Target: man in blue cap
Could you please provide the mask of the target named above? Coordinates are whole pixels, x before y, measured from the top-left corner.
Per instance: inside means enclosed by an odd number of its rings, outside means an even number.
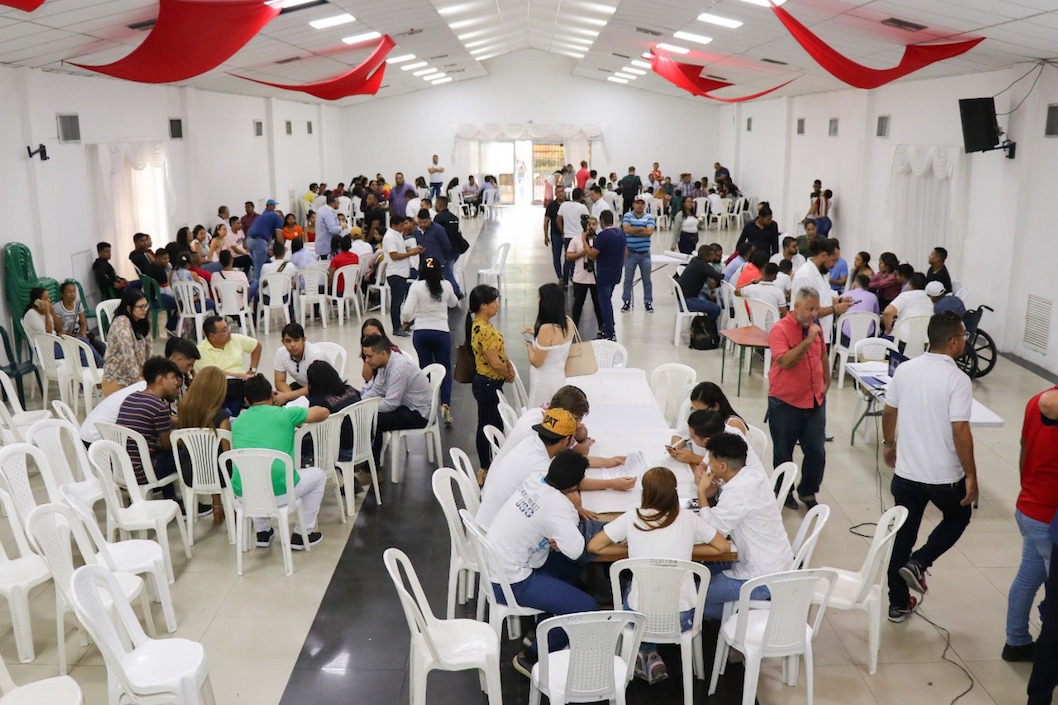
[[[276,211],[277,201],[273,199],[267,199],[265,211],[254,220],[246,232],[246,243],[252,258],[254,269],[253,280],[259,280],[262,268],[269,258],[268,246],[273,237],[281,237],[283,228],[283,217]]]

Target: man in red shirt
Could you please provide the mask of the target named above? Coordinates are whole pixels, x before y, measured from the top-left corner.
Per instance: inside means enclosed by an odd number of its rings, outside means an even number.
[[[359,258],[357,254],[351,252],[352,242],[352,235],[346,234],[339,239],[339,252],[330,260],[329,273],[329,279],[333,278],[335,271],[341,267],[349,265],[359,265]],[[344,293],[344,287],[346,283],[343,278],[338,284],[336,295],[340,295]]]
[[[1058,385],[1033,397],[1027,404],[1023,422],[1020,461],[1021,489],[1016,505],[1015,519],[1023,538],[1023,548],[1020,566],[1009,591],[1006,630],[1006,641],[1001,657],[1007,661],[1033,661],[1034,645],[1028,626],[1029,616],[1037,592],[1047,577],[1053,543],[1048,535],[1048,527],[1058,508],[1058,413],[1049,405],[1058,399]],[[1048,595],[1048,599],[1058,599],[1058,596]]]
[[[825,398],[830,385],[829,364],[822,331],[816,320],[819,307],[818,293],[810,289],[800,289],[794,293],[794,310],[775,324],[767,336],[773,362],[769,374],[768,420],[773,443],[773,467],[792,460],[795,443],[800,443],[804,456],[800,482],[796,488],[799,496],[809,509],[817,504],[815,496],[822,482],[825,466]],[[786,507],[795,509],[799,506],[791,491],[785,502]]]
[[[575,177],[577,187],[583,191],[585,190],[585,185],[590,177],[590,173],[587,162],[582,160],[580,163],[580,170],[576,172]]]

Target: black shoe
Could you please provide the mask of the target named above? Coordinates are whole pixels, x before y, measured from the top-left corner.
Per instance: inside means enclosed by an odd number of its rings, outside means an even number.
[[[198,503],[198,517],[201,518],[209,516],[213,513],[213,506],[210,504]]]
[[[631,308],[631,302],[626,300],[620,310],[622,312],[629,312]]]
[[[796,510],[800,507],[792,492],[788,494],[784,503],[784,506],[789,509]]]
[[[1027,644],[1014,646],[1005,643],[1002,652],[1002,660],[1009,662],[1029,662],[1033,661],[1035,644],[1031,642]]]
[[[291,546],[292,550],[304,550],[305,546],[303,537],[300,533],[296,533],[291,536]],[[322,541],[322,534],[318,531],[310,531],[308,538],[308,546],[314,546],[318,544]]]
[[[909,588],[918,592],[924,595],[928,593],[928,588],[925,577],[927,573],[926,569],[912,561],[910,561],[899,569],[899,574],[907,584]]]
[[[814,494],[810,495],[799,495],[801,502],[804,503],[809,510],[818,505],[818,503]]]
[[[900,607],[890,606],[888,613],[888,618],[890,622],[899,623],[904,622],[916,608],[918,600],[915,596],[910,596],[908,606],[903,608]]]
[[[538,659],[536,655],[527,649],[523,649],[513,659],[512,664],[517,672],[528,678],[532,678],[532,670]]]
[[[645,311],[649,313],[653,313],[654,309],[651,303],[645,303],[644,306]]]
[[[266,531],[257,532],[256,546],[264,548],[269,546],[274,536],[274,528],[270,528]]]

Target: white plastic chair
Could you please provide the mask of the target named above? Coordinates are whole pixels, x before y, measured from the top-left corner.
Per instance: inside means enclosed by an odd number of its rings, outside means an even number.
[[[808,699],[809,705],[813,702],[813,663],[812,640],[819,630],[825,610],[825,601],[833,590],[837,575],[831,570],[807,570],[773,574],[750,580],[743,584],[734,614],[724,620],[720,628],[709,693],[714,695],[719,677],[725,671],[730,647],[745,654],[745,671],[742,704],[749,705],[755,704],[761,661],[764,657],[783,657],[784,683],[796,686],[796,656],[801,655],[805,661]],[[767,587],[771,594],[769,609],[751,609],[751,592],[759,586]],[[808,617],[818,585],[826,580],[825,596],[813,621],[809,624]]]
[[[371,291],[377,291],[379,295],[379,304],[378,308],[381,317],[385,318],[388,308],[387,302],[390,297],[390,288],[386,278],[389,260],[384,258],[376,267],[376,278],[375,283],[368,285],[366,293],[369,299]],[[372,309],[367,309],[367,301],[365,301],[365,310],[374,310]]]
[[[498,206],[499,204],[499,189],[488,189],[482,191],[482,204],[486,218],[498,217],[499,212]]]
[[[681,363],[664,363],[653,370],[650,376],[650,387],[657,403],[659,391],[663,392],[664,400],[663,414],[670,427],[675,427],[676,423],[675,414],[681,402],[686,398],[688,390],[695,385],[697,374],[694,369]]]
[[[102,401],[102,370],[96,365],[93,348],[87,343],[77,338],[70,336],[61,336],[61,343],[69,379],[71,391],[71,399],[75,415],[79,407],[78,384],[84,393],[86,415],[91,412],[97,391]]]
[[[52,400],[52,407],[55,417],[66,421],[76,428],[80,428],[81,423],[74,411],[68,404],[59,400]]]
[[[423,369],[430,383],[431,389],[431,401],[426,427],[419,429],[404,429],[388,432],[391,455],[390,475],[392,483],[398,483],[400,478],[399,454],[403,443],[407,451],[407,442],[411,437],[422,436],[426,443],[427,458],[429,462],[441,463],[443,459],[443,453],[439,419],[439,397],[441,385],[446,373],[444,366],[438,363],[432,363]]]
[[[869,663],[869,672],[872,676],[877,670],[883,603],[883,582],[886,578],[896,534],[907,520],[908,508],[901,506],[894,506],[883,514],[877,523],[874,535],[863,564],[858,571],[835,568],[826,568],[837,574],[837,581],[829,597],[818,589],[814,599],[832,609],[845,610],[854,609],[864,611],[867,616]]]
[[[55,381],[59,392],[59,398],[69,404],[69,391],[71,384],[71,377],[65,359],[56,359],[55,354],[55,346],[62,350],[62,340],[60,336],[46,333],[40,333],[33,338],[33,348],[41,369],[41,378],[43,386],[43,407],[47,410],[50,397],[50,382]]]
[[[707,216],[708,206],[708,199],[705,197],[694,197],[693,200],[694,204],[695,214],[703,218]]]
[[[496,391],[498,399],[498,408],[503,424],[503,434],[505,438],[510,435],[518,421],[518,414],[508,402],[506,397],[500,389]]]
[[[194,525],[197,521],[196,497],[204,495],[209,496],[220,495],[224,510],[229,546],[235,542],[233,509],[234,497],[230,489],[221,485],[221,476],[217,460],[221,451],[221,442],[226,440],[230,449],[232,440],[231,431],[223,429],[187,428],[172,431],[170,437],[172,452],[180,481],[181,494],[185,508],[186,527],[189,544],[194,546]],[[181,446],[186,450],[190,465],[186,474],[180,451]],[[183,478],[188,473],[193,479],[191,486],[186,485]]]
[[[20,686],[15,685],[6,666],[0,656],[0,705],[84,705],[83,695],[76,681],[68,676],[51,677]]]
[[[259,298],[258,311],[258,328],[263,324],[265,337],[269,334],[271,313],[275,311],[279,312],[282,316],[284,323],[290,323],[290,313],[289,308],[293,294],[293,284],[291,274],[282,272],[261,276],[258,294]],[[269,301],[266,305],[264,299],[265,294],[269,296]]]
[[[731,208],[730,219],[733,220],[738,228],[743,227],[747,214],[748,200],[744,197],[739,197],[733,201]]]
[[[75,570],[70,540],[71,534],[85,564],[91,566],[97,565],[95,554],[80,521],[66,505],[54,503],[40,505],[31,512],[27,521],[26,531],[29,542],[33,548],[44,560],[54,580],[55,589],[59,668],[60,676],[67,673],[64,623],[66,614],[74,611],[71,589],[71,580]],[[114,575],[120,593],[128,602],[139,597],[144,619],[151,634],[155,634],[152,614],[143,579],[130,573],[121,572]],[[87,647],[87,643],[82,637],[82,645]],[[110,573],[109,567],[102,569]]]
[[[169,523],[175,521],[182,539],[186,558],[191,559],[191,548],[179,506],[174,500],[146,500],[135,481],[135,475],[129,455],[117,444],[105,439],[93,443],[89,450],[90,467],[103,488],[107,509],[107,539],[114,541],[115,530],[120,530],[125,538],[131,532],[141,532],[154,531],[165,555],[166,572],[170,582],[174,579],[167,527]],[[130,503],[127,507],[123,505],[120,492],[114,478],[118,476],[123,476]]]
[[[0,488],[0,501],[18,551],[16,556],[10,558],[7,551],[0,544],[0,594],[7,600],[19,661],[23,663],[33,662],[35,656],[28,596],[32,589],[46,582],[51,578],[51,574],[43,559],[30,548],[12,497]],[[3,689],[2,677],[5,670],[0,673],[0,689]],[[5,701],[0,697],[0,705]]]
[[[347,349],[338,343],[328,342],[313,343],[319,349],[326,355],[331,366],[337,371],[340,378],[345,379],[347,355]]]
[[[766,462],[765,456],[767,451],[768,443],[768,436],[763,430],[757,427],[747,424],[747,430],[746,439],[750,447],[757,456],[762,462]]]
[[[466,217],[470,216],[469,208],[470,204],[465,201],[461,188],[448,189],[448,196],[450,208],[453,212],[459,213]]]
[[[513,593],[510,583],[503,570],[501,562],[486,538],[485,533],[466,509],[461,509],[459,513],[474,551],[474,555],[480,570],[478,599],[489,605],[489,623],[498,638],[502,638],[503,622],[509,617],[514,619],[508,620],[508,637],[514,639],[521,635],[517,617],[526,616],[535,616],[541,614],[540,610],[519,605]],[[503,603],[496,599],[494,584],[499,586],[504,599]]]
[[[241,281],[227,279],[214,275],[211,279],[211,287],[216,307],[216,314],[225,317],[238,318],[240,329],[244,334],[255,338],[254,317],[250,302],[249,286]]]
[[[357,320],[361,322],[363,305],[361,298],[361,290],[362,270],[360,264],[345,265],[335,270],[331,278],[331,290],[327,297],[328,301],[335,304],[339,326],[344,326],[346,314],[351,304],[356,314]],[[342,282],[342,293],[338,293],[338,283]]]
[[[143,632],[135,618],[128,600],[123,597],[119,582],[111,572],[100,566],[84,566],[74,573],[71,584],[73,606],[78,617],[102,654],[107,667],[110,705],[126,702],[149,704],[162,703],[178,703],[182,705],[216,705],[208,672],[204,647],[198,643],[184,638],[152,639]]]
[[[593,351],[599,369],[622,368],[627,367],[628,361],[628,353],[625,347],[614,341],[602,339],[596,339],[591,342]]]
[[[64,505],[70,509],[76,521],[80,521],[96,549],[95,558],[98,564],[103,565],[115,572],[125,572],[142,577],[153,594],[153,599],[161,605],[168,632],[173,633],[178,628],[169,586],[170,582],[165,572],[164,555],[161,546],[156,541],[145,539],[130,539],[114,543],[106,541],[96,521],[95,516],[82,500],[65,487],[61,491]]]
[[[532,669],[529,701],[530,705],[539,705],[543,693],[553,705],[605,700],[618,705],[624,705],[626,689],[632,678],[636,659],[647,621],[641,613],[623,611],[598,611],[557,616],[543,621],[537,627],[540,649],[538,662]],[[549,633],[556,629],[564,632],[569,640],[569,648],[550,653],[547,647]]]
[[[529,398],[525,387],[517,367],[515,367],[515,378],[514,382],[511,386],[514,392],[515,400],[515,404],[512,404],[519,415],[523,414],[527,411],[529,404]]]
[[[609,572],[614,606],[623,604],[620,579],[621,572],[629,571],[637,587],[638,603],[634,609],[645,616],[645,629],[642,639],[649,643],[679,644],[681,652],[684,699],[684,705],[693,705],[692,675],[701,680],[705,680],[704,661],[702,646],[702,622],[706,596],[711,576],[708,567],[689,561],[670,559],[637,558],[620,560],[612,564]],[[687,581],[697,579],[693,621],[690,629],[682,631],[680,615],[680,593]]]
[[[24,431],[39,421],[51,418],[52,414],[46,409],[30,411],[25,411],[20,402],[14,384],[9,376],[0,370],[0,385],[7,396],[7,403],[11,405],[10,409],[0,400],[0,424],[9,431],[16,441],[24,440]],[[52,405],[63,402],[55,400]]]
[[[925,315],[918,316],[898,317],[893,326],[893,342],[897,344],[904,342],[903,354],[909,358],[918,356],[925,352],[929,346],[927,333],[929,321],[933,316]]]
[[[720,223],[723,222],[725,227],[730,227],[732,216],[732,199],[723,197],[720,201],[720,207],[719,211],[710,213],[707,228],[715,222],[719,231],[721,227]]]
[[[835,339],[837,339],[831,349],[830,358],[830,369],[833,369],[835,357],[840,359],[838,375],[838,389],[843,388],[847,362],[851,351],[860,341],[868,338],[871,334],[879,332],[879,316],[869,311],[850,311],[840,316],[837,320]],[[841,340],[845,323],[849,324],[850,332],[848,345],[842,344]]]
[[[207,293],[205,287],[197,282],[191,281],[172,281],[171,287],[178,304],[179,318],[177,330],[182,331],[184,322],[193,321],[197,341],[201,342],[204,338],[203,323],[205,319],[210,313],[206,306]]]
[[[303,326],[307,325],[308,315],[313,311],[315,306],[320,306],[320,315],[323,327],[327,327],[328,311],[328,296],[326,292],[327,279],[326,271],[313,267],[307,267],[298,273],[299,284],[296,299],[298,303],[299,316]]]
[[[676,301],[674,327],[673,345],[678,346],[681,333],[683,320],[690,321],[699,315],[706,315],[702,313],[690,311],[687,306],[685,295],[678,281],[674,279],[670,279],[670,285],[673,291]]]
[[[342,498],[337,469],[338,458],[340,454],[340,443],[342,426],[347,416],[343,410],[329,416],[323,421],[303,424],[296,429],[294,439],[294,462],[297,467],[315,466],[322,470],[327,481],[332,484],[341,522],[347,523],[345,505]],[[302,452],[305,438],[311,438],[313,453],[313,463],[308,463]],[[353,485],[349,484],[346,494],[352,494]]]
[[[791,548],[794,556],[791,570],[803,570],[809,568],[812,556],[819,537],[830,515],[830,507],[825,504],[817,504],[807,512],[791,544]]]
[[[734,287],[729,281],[721,281],[720,287],[722,311],[719,326],[721,330],[738,327],[733,307],[735,296],[734,291]],[[732,347],[730,342],[726,342],[730,350]]]
[[[653,199],[653,213],[655,217],[656,225],[657,229],[668,229],[670,225],[668,216],[665,210],[663,199]]]
[[[236,559],[237,574],[242,575],[242,553],[250,548],[252,537],[252,518],[276,519],[282,546],[285,572],[289,577],[293,572],[290,520],[290,512],[292,508],[303,533],[303,544],[306,550],[311,551],[307,535],[301,498],[294,498],[293,460],[285,453],[263,449],[238,449],[222,453],[218,462],[226,475],[230,486],[233,466],[238,469],[242,493],[235,502],[237,546]],[[287,503],[279,505],[272,485],[272,466],[275,461],[284,464],[287,491]]]
[[[505,269],[506,261],[510,251],[511,243],[503,243],[499,247],[491,267],[478,270],[478,284],[485,284],[495,279],[497,288],[505,279]]]
[[[503,705],[499,666],[499,639],[487,625],[468,619],[455,619],[439,620],[434,615],[410,560],[405,553],[394,547],[384,551],[384,561],[401,603],[411,635],[410,681],[409,688],[411,705],[425,705],[428,675],[431,670],[460,671],[474,669],[479,670],[482,689],[488,696],[489,705]]]
[[[772,487],[779,487],[776,497],[776,501],[780,514],[784,506],[785,500],[791,491],[797,479],[799,472],[799,468],[797,464],[791,461],[786,461],[773,470],[770,476],[770,482]]]
[[[145,437],[137,431],[115,424],[104,422],[96,422],[96,427],[103,439],[114,442],[128,454],[133,443],[137,448],[146,482],[139,485],[140,493],[147,493],[174,483],[178,481],[178,472],[159,479],[156,474]],[[124,486],[129,481],[124,474],[115,474],[114,479],[119,485]],[[136,474],[133,473],[133,483]]]
[[[121,300],[120,298],[102,300],[97,306],[95,310],[100,340],[105,343],[106,341],[106,333],[113,321],[115,312]]]
[[[352,425],[353,449],[350,461],[339,461],[338,466],[342,473],[344,486],[351,488],[354,484],[354,467],[360,463],[367,463],[371,475],[376,504],[381,506],[381,501],[377,468],[373,458],[372,442],[377,422],[378,407],[381,403],[381,398],[375,397],[355,403],[345,409]],[[346,512],[351,516],[355,511],[355,499],[347,489],[346,496]]]
[[[18,519],[24,528],[32,510],[38,507],[29,478],[29,468],[31,464],[39,469],[47,465],[47,458],[43,452],[34,446],[24,443],[17,443],[0,448],[0,488],[5,489],[13,501]]]
[[[486,424],[482,429],[491,450],[492,458],[497,457],[505,441],[505,436],[501,430],[490,424]]]
[[[447,608],[447,619],[454,619],[456,603],[465,604],[473,591],[476,576],[480,571],[474,551],[461,520],[452,485],[457,484],[464,508],[471,512],[476,512],[479,492],[476,481],[472,481],[460,471],[442,467],[435,471],[432,478],[432,487],[434,495],[442,509],[450,535],[450,557]],[[484,601],[477,600],[477,620],[482,621],[484,617]]]
[[[47,458],[47,465],[39,468],[50,502],[61,502],[60,488],[66,488],[90,507],[103,498],[103,490],[98,480],[91,475],[88,456],[77,427],[64,419],[47,419],[36,423],[27,431],[26,441],[41,450]],[[71,459],[76,467],[71,465]]]
[[[853,347],[852,357],[854,362],[862,362],[869,361],[882,362],[886,361],[889,351],[898,351],[898,346],[893,341],[879,337],[869,337],[855,343]]]

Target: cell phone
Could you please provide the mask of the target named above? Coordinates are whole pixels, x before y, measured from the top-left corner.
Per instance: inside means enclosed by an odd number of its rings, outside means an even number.
[[[666,449],[673,452],[677,451],[685,447],[687,443],[687,439],[681,439],[674,444],[665,446]]]
[[[525,341],[526,342],[531,344],[534,340],[534,336],[532,334],[528,333],[523,333],[522,336]]]

